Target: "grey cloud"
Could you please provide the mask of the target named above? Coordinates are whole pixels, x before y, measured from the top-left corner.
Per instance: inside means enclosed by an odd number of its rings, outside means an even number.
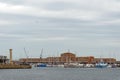
[[[110,11],[108,12],[107,12],[101,15],[101,19],[100,17],[99,21],[112,21],[120,19],[120,11]]]
[[[69,9],[73,4],[68,2],[60,1],[55,1],[57,2],[53,2],[45,4],[43,8],[50,10],[62,10]]]
[[[0,0],[0,1],[11,4],[16,5],[23,5],[28,6],[35,7],[39,9],[40,8],[50,11],[57,11],[70,9],[70,10],[74,9],[82,12],[83,11],[95,11],[95,12],[99,11],[101,15],[97,15],[98,18],[89,20],[85,19],[77,18],[62,17],[56,16],[57,17],[45,16],[40,16],[24,14],[19,14],[5,13],[0,13],[0,20],[6,20],[16,22],[19,24],[0,25],[0,38],[1,44],[0,48],[8,49],[11,48],[18,49],[14,52],[19,53],[17,52],[24,53],[18,48],[22,48],[25,46],[32,48],[31,55],[33,56],[37,56],[39,54],[35,54],[33,55],[32,53],[37,53],[38,50],[43,47],[48,49],[46,56],[52,53],[56,53],[53,51],[59,49],[61,50],[70,49],[77,52],[86,53],[86,55],[90,55],[90,53],[94,53],[93,55],[99,56],[101,54],[99,48],[102,49],[110,49],[111,50],[106,51],[104,50],[103,53],[105,54],[110,52],[108,51],[116,49],[115,53],[119,53],[120,50],[118,48],[120,45],[120,41],[119,43],[120,37],[120,26],[119,22],[115,23],[103,23],[109,21],[114,21],[118,19],[119,19],[119,11],[105,11],[100,7],[91,4],[87,6],[88,2],[84,7],[83,5],[79,5],[79,3],[73,2],[75,3],[61,1],[59,2],[46,2],[42,5],[39,6],[40,2],[34,1],[34,4],[30,3],[29,4],[29,0],[25,1],[23,0],[19,1],[15,0]],[[100,11],[96,9],[98,8],[101,9]],[[88,15],[87,13],[86,16]]]
[[[25,5],[25,2],[27,5],[27,0],[0,0],[0,2],[2,2],[15,5]]]

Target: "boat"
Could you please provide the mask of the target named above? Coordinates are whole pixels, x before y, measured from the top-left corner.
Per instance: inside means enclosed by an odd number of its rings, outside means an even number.
[[[39,67],[47,67],[47,64],[43,63],[41,63],[42,61],[43,48],[42,48],[40,56],[40,59],[41,61],[34,66]]]
[[[77,64],[73,63],[64,63],[64,68],[78,68]]]
[[[87,64],[83,66],[85,67],[83,68],[94,68],[94,64]]]
[[[47,67],[47,64],[41,63],[39,63],[35,66],[38,67]]]
[[[74,63],[65,63],[64,66],[64,68],[83,68],[84,66],[84,64]]]
[[[110,64],[106,67],[111,68],[116,68],[118,66],[115,64]]]
[[[101,59],[101,61],[95,64],[95,67],[98,68],[107,68],[108,64],[106,63]]]
[[[105,68],[109,65],[107,63],[101,62],[99,63],[98,63],[94,66],[97,68]]]

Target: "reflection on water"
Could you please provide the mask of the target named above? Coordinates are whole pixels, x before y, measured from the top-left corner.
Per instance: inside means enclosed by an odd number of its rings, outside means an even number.
[[[118,68],[106,68],[102,69],[88,68],[35,68],[33,69],[21,69],[23,70],[19,69],[18,70],[16,69],[17,70],[13,69],[15,70],[9,69],[1,69],[0,72],[0,80],[120,80],[120,69]]]

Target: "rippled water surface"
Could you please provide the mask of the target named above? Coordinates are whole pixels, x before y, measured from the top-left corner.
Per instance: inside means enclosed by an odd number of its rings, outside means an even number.
[[[9,69],[1,69],[0,72],[0,80],[120,80],[120,68],[111,68],[97,69],[93,68],[95,69],[91,68],[92,69],[86,68],[36,68],[32,69],[13,69],[15,70]]]

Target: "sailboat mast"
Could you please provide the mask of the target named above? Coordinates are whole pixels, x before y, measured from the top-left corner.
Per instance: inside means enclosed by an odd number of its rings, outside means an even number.
[[[28,56],[25,48],[24,47],[24,52],[27,58],[25,61],[25,64],[27,62],[29,57]]]
[[[41,50],[40,57],[41,60],[43,52],[43,47]]]
[[[24,51],[27,58],[29,58],[27,54],[26,49],[24,47]]]
[[[42,60],[43,48],[41,49],[40,58],[41,63],[42,61]]]

